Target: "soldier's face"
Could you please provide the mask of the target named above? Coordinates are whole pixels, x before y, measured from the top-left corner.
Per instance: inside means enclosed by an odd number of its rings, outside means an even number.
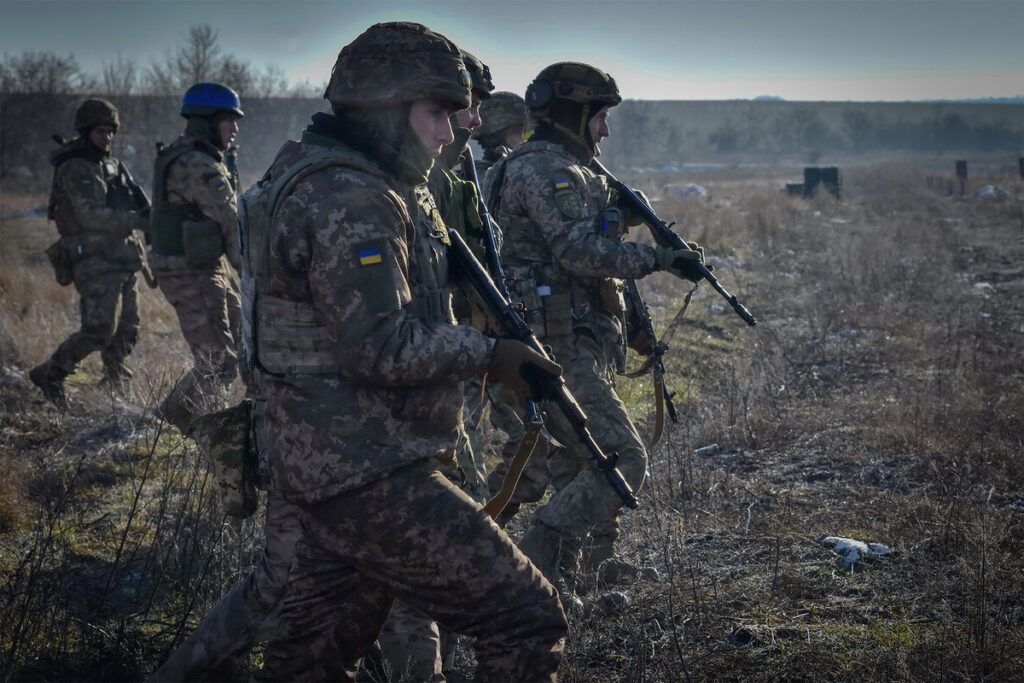
[[[589,121],[588,126],[591,138],[595,144],[599,143],[611,133],[608,124],[609,107],[606,105],[593,115]]]
[[[221,120],[218,126],[220,136],[224,147],[227,148],[233,141],[239,130],[238,121],[238,117],[231,116]]]
[[[454,142],[454,135],[448,118],[453,112],[449,106],[436,100],[428,99],[420,99],[413,102],[409,116],[409,124],[426,151],[435,159],[439,157],[442,147]]]
[[[524,132],[522,128],[515,128],[506,133],[505,139],[503,145],[509,149],[513,149],[522,142]]]
[[[109,125],[99,125],[92,128],[89,134],[90,141],[96,147],[105,151],[110,151],[112,140],[115,134],[114,128]]]
[[[469,108],[458,111],[455,115],[456,121],[458,126],[472,130],[480,126],[482,122],[479,111],[480,103],[480,99],[476,91],[472,91],[472,103]]]

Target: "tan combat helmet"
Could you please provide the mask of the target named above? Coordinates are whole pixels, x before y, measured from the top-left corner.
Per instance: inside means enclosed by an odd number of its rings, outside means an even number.
[[[116,133],[119,127],[118,109],[110,102],[102,99],[88,99],[81,104],[76,111],[73,126],[82,136],[87,135],[92,128],[99,125],[111,125]]]
[[[525,132],[527,121],[527,109],[524,99],[516,93],[505,91],[493,92],[490,98],[481,104],[480,110],[481,124],[473,133],[484,149],[493,149],[503,144],[509,130],[518,129]]]
[[[460,50],[448,39],[420,24],[409,22],[386,22],[370,27],[340,51],[324,96],[335,110],[354,108],[380,108],[424,98],[436,98],[448,103],[456,109],[463,109],[471,105],[471,78],[462,59]]]
[[[562,62],[545,67],[527,88],[525,99],[530,115],[539,122],[546,123],[568,135],[574,140],[590,149],[594,149],[594,143],[590,140],[587,125],[591,117],[603,106],[615,106],[622,100],[614,80],[609,74],[591,65],[575,62]]]

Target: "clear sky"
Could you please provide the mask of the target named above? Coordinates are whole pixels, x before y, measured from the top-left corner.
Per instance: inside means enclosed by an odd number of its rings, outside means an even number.
[[[74,55],[83,69],[98,75],[104,63],[115,63],[119,55],[145,66],[168,55],[194,25],[208,24],[218,31],[222,50],[260,67],[275,63],[293,81],[325,82],[339,49],[375,21],[416,20],[442,33],[489,64],[498,89],[522,92],[535,74],[550,63],[567,60],[591,62],[614,75],[624,97],[634,99],[724,99],[776,95],[789,100],[891,100],[1017,96],[1024,93],[1024,0],[714,0],[421,0],[417,2],[381,0],[0,0],[0,51],[10,56],[37,49]]]

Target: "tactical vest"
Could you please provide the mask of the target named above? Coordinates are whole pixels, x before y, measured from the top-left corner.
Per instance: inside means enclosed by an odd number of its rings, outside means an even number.
[[[498,160],[488,173],[485,183],[488,205],[496,215],[502,227],[504,239],[501,255],[510,287],[527,311],[527,321],[542,337],[567,335],[573,333],[574,323],[591,311],[600,311],[618,318],[624,313],[623,281],[612,278],[585,280],[574,276],[557,264],[539,225],[527,216],[514,214],[502,209],[501,196],[507,165],[510,161],[532,153],[551,151],[564,155],[564,148],[557,144],[536,141],[519,146]],[[621,241],[623,230],[620,210],[610,206],[610,193],[605,176],[585,172],[576,164],[564,167],[579,185],[587,188],[588,197],[594,204],[594,230],[613,240]]]
[[[272,181],[265,177],[240,196],[238,216],[242,257],[241,287],[242,303],[242,354],[244,363],[249,372],[258,367],[272,374],[336,374],[341,370],[334,358],[332,340],[311,302],[286,300],[267,292],[270,278],[269,241],[274,218],[280,203],[304,177],[330,166],[344,166],[377,176],[382,174],[365,156],[345,145],[321,136],[305,133],[302,142],[318,146],[317,150],[301,158]],[[452,322],[450,295],[447,288],[447,262],[445,256],[427,255],[410,244],[411,266],[421,285],[413,289],[413,314],[419,319]],[[417,204],[443,233],[444,225],[428,191],[424,187],[415,189],[410,196],[403,198],[411,215],[415,218]]]
[[[48,210],[48,217],[55,221],[59,234],[63,236],[82,236],[84,230],[74,213],[71,201],[64,190],[57,185],[57,172],[61,165],[72,158],[84,158],[90,162],[99,164],[102,178],[106,188],[106,206],[113,209],[128,211],[137,209],[136,201],[127,179],[127,171],[121,163],[112,158],[102,158],[98,162],[86,153],[77,153],[71,152],[58,165],[54,171]]]
[[[172,203],[168,200],[166,177],[171,164],[186,153],[195,150],[210,154],[202,145],[188,139],[165,147],[158,151],[154,164],[152,208],[149,223],[149,236],[153,252],[160,255],[181,256],[185,254],[183,239],[184,229],[183,224],[187,221],[200,221],[207,218],[197,207],[191,204],[182,204]]]

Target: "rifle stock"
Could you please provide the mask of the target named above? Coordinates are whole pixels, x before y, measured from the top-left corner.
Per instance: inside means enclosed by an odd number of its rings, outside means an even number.
[[[516,308],[499,289],[486,270],[472,253],[462,237],[454,230],[449,229],[451,244],[449,255],[469,285],[506,335],[528,345],[543,356],[550,357],[548,352],[520,316]],[[554,391],[548,399],[558,405],[568,420],[577,436],[607,480],[627,507],[636,509],[638,502],[631,487],[616,466],[617,454],[605,455],[586,427],[587,417],[562,378],[558,378]]]
[[[677,249],[688,249],[686,243],[676,234],[671,229],[633,190],[615,178],[596,158],[591,161],[593,167],[607,178],[609,185],[618,191],[620,198],[626,202],[631,210],[635,211],[649,228],[656,243],[661,246]],[[750,326],[756,325],[756,320],[749,310],[722,286],[710,270],[703,264],[696,264],[697,269],[700,274],[719,294],[725,298],[739,316]]]

